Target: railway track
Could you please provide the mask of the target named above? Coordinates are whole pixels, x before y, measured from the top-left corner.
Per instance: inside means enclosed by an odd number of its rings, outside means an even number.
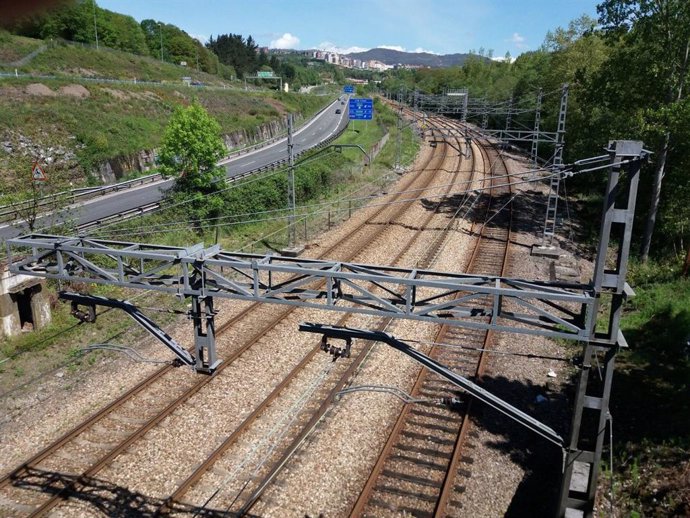
[[[224,509],[234,514],[243,515],[249,512],[255,504],[323,418],[330,408],[336,396],[346,385],[368,356],[372,344],[364,342],[353,348],[353,361],[339,360],[328,368],[328,374],[319,387],[299,409],[298,414],[280,442],[282,446],[274,445],[275,451],[267,454],[260,467],[247,481],[229,488],[229,476],[238,458],[230,456],[224,457],[244,432],[249,430],[261,413],[273,403],[275,396],[284,389],[287,384],[285,380],[253,413],[205,462],[198,466],[196,470],[160,508],[158,512],[175,514],[190,507],[190,500],[213,503],[213,509]],[[408,239],[400,251],[392,260],[391,264],[397,264],[405,255],[406,250],[428,230],[431,222],[438,213],[439,202],[435,210],[429,211],[425,219]],[[451,228],[452,218],[428,248],[419,267],[425,267],[433,262],[445,235]],[[304,362],[319,354],[320,348],[318,343],[287,378],[293,378],[303,367]],[[195,485],[206,489],[206,495],[199,489],[194,497],[185,499],[185,495],[192,491]],[[349,325],[352,318],[349,314],[338,319],[337,325]],[[383,330],[390,324],[390,318],[377,323],[376,328]],[[453,190],[453,183],[445,186],[444,197]],[[226,475],[224,480],[218,473]],[[475,171],[472,165],[469,170]]]
[[[267,332],[278,327],[289,311],[267,320],[263,313],[257,318],[266,322],[243,344],[227,354],[222,369],[212,378],[183,377],[171,366],[163,368],[130,390],[120,398],[104,408],[14,470],[0,480],[0,510],[7,515],[43,515],[61,502],[92,487],[96,476],[150,431],[156,427],[214,380],[223,377],[219,374],[261,339]],[[392,220],[405,211],[405,205],[392,205],[393,209],[382,207],[348,235],[353,241],[366,243],[372,240],[372,236],[385,231],[385,226],[376,227],[368,224],[388,211]],[[257,306],[251,305],[240,312],[218,329],[218,336],[250,316],[256,320]],[[403,188],[421,188],[431,182],[432,175],[420,185],[411,178]],[[323,257],[335,252],[335,246],[324,252]],[[361,250],[364,245],[354,244],[353,249]]]
[[[407,404],[397,420],[373,470],[351,512],[351,516],[378,516],[409,514],[418,517],[456,515],[462,514],[462,478],[470,476],[472,459],[467,447],[470,434],[472,401],[461,396],[455,386],[425,370],[421,370],[410,393],[413,399],[429,402],[424,404]],[[512,215],[509,202],[506,206],[503,197],[511,195],[505,179],[495,180],[489,178],[491,189],[481,199],[484,223],[476,223],[476,244],[466,272],[489,275],[503,275],[507,267]],[[491,348],[492,332],[441,326],[434,341],[445,346],[434,346],[428,355],[466,377],[476,379],[482,376],[486,363],[485,350]],[[504,175],[507,171],[499,154],[482,147],[485,162],[493,164],[490,170],[497,175]]]

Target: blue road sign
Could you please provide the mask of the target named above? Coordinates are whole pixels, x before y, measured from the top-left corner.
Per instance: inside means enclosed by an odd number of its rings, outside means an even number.
[[[345,93],[354,93],[354,86],[349,84],[344,86],[343,91]]]
[[[349,120],[371,120],[373,117],[373,100],[370,98],[351,98],[349,101]]]

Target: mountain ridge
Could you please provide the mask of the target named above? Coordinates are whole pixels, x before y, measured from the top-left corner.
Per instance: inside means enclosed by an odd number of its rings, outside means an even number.
[[[455,66],[462,66],[466,61],[472,57],[483,59],[488,59],[474,54],[464,53],[458,53],[441,55],[424,52],[416,53],[384,48],[374,48],[363,52],[358,52],[346,54],[348,57],[365,61],[374,60],[379,61],[387,65],[401,65],[440,68]]]

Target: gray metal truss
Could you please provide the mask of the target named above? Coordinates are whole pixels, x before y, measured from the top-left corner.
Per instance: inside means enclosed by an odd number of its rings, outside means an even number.
[[[543,96],[543,90],[540,88],[538,92],[536,103],[535,115],[534,124],[534,130],[539,136],[541,116],[541,111]],[[537,138],[532,140],[532,144],[531,148],[530,157],[532,164],[536,167],[538,164],[538,150],[539,138]]]
[[[558,132],[549,132],[537,130],[520,130],[482,129],[482,133],[488,136],[493,137],[506,142],[527,142],[532,143],[537,141],[542,142],[556,144],[558,141]]]
[[[550,161],[554,164],[562,164],[562,159],[565,129],[565,118],[567,107],[568,85],[563,85],[561,96],[561,103],[557,131],[544,131],[540,129],[543,94],[540,89],[537,95],[534,106],[520,107],[516,106],[513,99],[497,102],[491,102],[482,98],[470,98],[468,93],[450,95],[448,94],[438,95],[416,94],[415,100],[419,109],[423,111],[451,115],[461,115],[462,122],[466,122],[472,116],[481,129],[482,133],[486,135],[508,143],[526,143],[531,144],[531,159],[536,164],[538,147],[540,142],[553,145],[555,150],[554,155]],[[521,128],[512,128],[515,116],[534,113],[534,128],[530,129],[526,127]],[[547,220],[545,227],[552,232],[555,225],[555,219],[548,216],[553,213],[553,207],[558,201],[551,195],[549,199],[551,210],[547,210]],[[490,117],[497,118],[505,117],[505,125],[503,129],[488,129]],[[553,180],[558,188],[560,177]],[[555,185],[550,185],[552,191]]]
[[[556,230],[557,222],[557,212],[561,175],[555,174],[551,176],[549,184],[549,193],[545,215],[545,221],[542,239],[542,247],[551,247]],[[555,170],[562,168],[563,162],[563,155],[565,140],[565,129],[568,100],[569,84],[563,84],[562,91],[554,153],[552,160],[552,165]]]
[[[590,321],[589,335],[595,338],[585,344],[583,352],[583,363],[576,390],[570,437],[565,458],[563,478],[559,502],[558,516],[592,516],[600,464],[609,412],[609,406],[615,357],[618,348],[628,346],[619,328],[623,307],[626,299],[634,294],[625,280],[632,233],[639,177],[642,161],[648,154],[642,147],[642,143],[634,141],[617,141],[609,144],[612,163],[609,173],[600,232],[600,238],[593,280],[596,293],[596,301],[592,309],[596,315],[602,309],[608,312],[608,318],[602,329],[597,328],[597,320]]]
[[[594,295],[591,286],[558,282],[545,282],[359,264],[268,255],[241,254],[220,250],[219,246],[182,248],[64,236],[30,235],[6,241],[11,272],[67,281],[88,282],[166,292],[185,297],[213,298],[217,297],[400,318],[481,329],[489,329],[587,341]]]
[[[607,420],[616,349],[627,345],[619,327],[624,302],[633,292],[625,281],[640,168],[648,153],[639,141],[616,141],[608,143],[609,171],[597,257],[591,284],[546,282],[329,261],[234,253],[198,245],[187,248],[49,235],[30,235],[6,241],[10,272],[68,281],[88,282],[166,292],[193,299],[191,316],[195,324],[196,364],[204,372],[211,372],[217,363],[215,358],[213,298],[219,297],[407,319],[463,327],[572,339],[584,342],[583,361],[575,397],[572,425],[566,448],[558,516],[571,512],[591,517]],[[605,327],[597,323],[600,310],[608,312]],[[579,162],[585,168],[601,160],[602,156]]]

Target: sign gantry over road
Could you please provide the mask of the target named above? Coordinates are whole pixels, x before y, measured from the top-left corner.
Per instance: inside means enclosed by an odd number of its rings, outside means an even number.
[[[351,98],[349,101],[349,120],[371,120],[373,117],[373,100],[370,98]]]

